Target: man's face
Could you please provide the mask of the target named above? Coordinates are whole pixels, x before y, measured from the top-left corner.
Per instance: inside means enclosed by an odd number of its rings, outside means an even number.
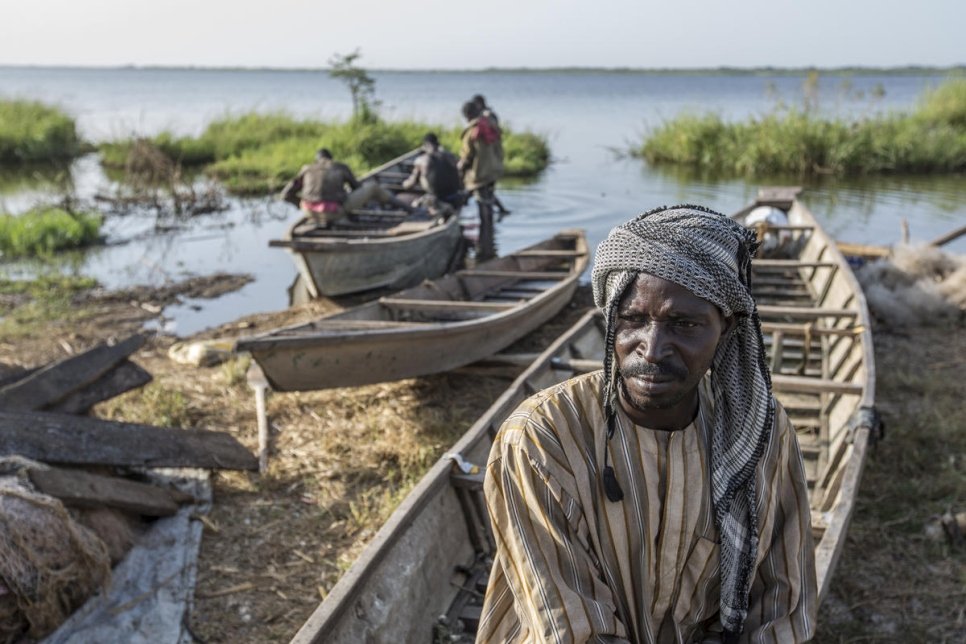
[[[618,368],[622,407],[637,424],[657,429],[679,429],[690,423],[696,410],[697,386],[711,365],[719,340],[730,325],[715,305],[698,297],[680,285],[642,272],[626,291],[618,307],[615,341],[615,356]]]

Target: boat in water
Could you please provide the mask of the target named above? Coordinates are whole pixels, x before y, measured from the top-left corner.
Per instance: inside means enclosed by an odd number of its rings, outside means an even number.
[[[301,286],[311,298],[339,296],[377,289],[398,289],[416,284],[424,279],[439,277],[459,263],[463,248],[458,212],[450,212],[436,216],[422,214],[410,215],[403,210],[382,209],[358,211],[332,226],[323,226],[310,217],[301,217],[290,226],[283,238],[268,242],[271,247],[285,248],[290,252],[299,272]],[[421,150],[416,149],[396,158],[360,177],[360,181],[375,180],[394,194],[402,192],[401,182],[408,177]],[[414,187],[407,192],[419,192],[420,188]]]

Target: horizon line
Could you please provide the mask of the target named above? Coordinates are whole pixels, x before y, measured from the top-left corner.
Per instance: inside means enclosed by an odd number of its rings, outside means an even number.
[[[966,70],[966,63],[943,65],[910,64],[901,65],[776,66],[772,65],[750,66],[722,65],[718,66],[672,67],[591,66],[515,67],[445,68],[400,68],[362,67],[366,72],[415,73],[549,73],[558,72],[585,73],[590,72],[660,74],[687,73],[723,73],[748,74],[765,72],[796,73],[813,71],[839,73],[848,72],[955,71]],[[55,69],[172,71],[179,70],[202,71],[227,71],[250,72],[266,71],[281,72],[328,72],[332,67],[286,67],[264,66],[199,65],[123,64],[85,65],[59,64],[8,64],[0,62],[0,69]]]

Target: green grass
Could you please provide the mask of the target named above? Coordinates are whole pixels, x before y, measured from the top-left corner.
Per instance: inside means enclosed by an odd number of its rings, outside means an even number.
[[[0,100],[0,165],[10,165],[34,162],[48,162],[72,159],[82,152],[84,146],[77,133],[74,119],[59,109],[36,101],[18,100]]]
[[[966,439],[963,409],[964,326],[954,321],[949,328],[917,327],[914,334],[877,332],[874,339],[876,367],[876,403],[887,425],[884,440],[869,450],[854,513],[843,552],[834,573],[829,596],[820,608],[816,644],[844,644],[856,642],[962,642],[964,633],[963,608],[966,591],[966,547],[942,536],[930,538],[925,527],[937,516],[966,509]]]
[[[199,137],[176,137],[166,131],[150,141],[169,157],[185,166],[205,166],[205,172],[221,181],[234,194],[266,194],[277,190],[296,174],[303,164],[310,162],[319,147],[331,149],[334,157],[350,166],[356,174],[361,174],[418,146],[425,132],[435,131],[446,148],[458,153],[461,128],[406,121],[397,122],[352,120],[345,122],[328,122],[296,119],[283,113],[263,114],[250,113],[237,116],[229,116],[211,123]],[[545,137],[529,132],[516,133],[505,129],[504,138],[506,175],[511,176],[532,176],[543,170],[550,162],[550,151]],[[100,145],[102,160],[107,167],[123,168],[135,141],[117,141]]]
[[[60,208],[47,207],[34,209],[18,216],[0,213],[0,255],[5,257],[48,256],[60,251],[90,245],[99,240],[103,217],[95,213],[72,213]]]
[[[751,176],[787,173],[802,175],[828,174],[853,175],[884,173],[946,173],[966,171],[966,80],[953,79],[925,95],[913,113],[871,117],[855,121],[823,118],[803,109],[780,109],[761,117],[738,123],[728,122],[714,114],[680,116],[660,126],[641,144],[631,150],[631,154],[654,164],[676,164],[706,171]]]
[[[0,278],[0,338],[7,342],[14,341],[20,337],[35,336],[40,325],[48,324],[53,321],[62,322],[72,320],[77,313],[74,303],[75,296],[98,286],[97,280],[87,277],[51,274],[39,276],[31,280],[13,280]]]

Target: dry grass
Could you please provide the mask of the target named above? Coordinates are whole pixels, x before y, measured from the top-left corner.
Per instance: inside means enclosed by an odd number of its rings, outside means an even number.
[[[960,323],[947,328],[921,327],[909,333],[876,333],[877,405],[886,423],[886,439],[870,453],[846,546],[833,580],[830,594],[820,611],[818,641],[823,644],[855,642],[966,642],[966,548],[944,540],[932,540],[924,529],[931,519],[947,510],[966,511],[966,408],[962,386],[966,364],[966,331]]]

